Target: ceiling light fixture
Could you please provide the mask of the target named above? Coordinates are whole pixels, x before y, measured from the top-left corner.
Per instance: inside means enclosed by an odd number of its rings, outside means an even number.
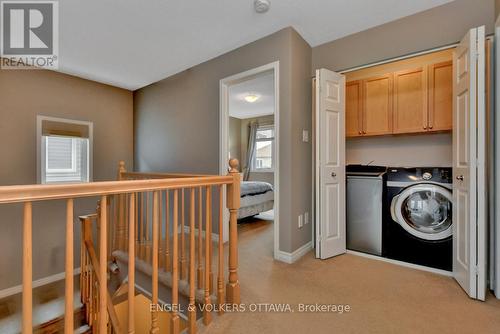
[[[244,97],[245,101],[250,102],[248,103],[253,103],[257,101],[260,97],[259,95],[255,94],[249,94]]]
[[[268,0],[255,0],[254,3],[254,7],[256,12],[259,13],[264,13],[268,11],[270,7],[270,1]]]

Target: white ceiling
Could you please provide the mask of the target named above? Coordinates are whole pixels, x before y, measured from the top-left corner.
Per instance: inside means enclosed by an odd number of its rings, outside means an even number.
[[[266,14],[256,14],[253,9],[253,0],[228,0],[206,1],[183,0],[179,1],[165,0],[65,0],[59,2],[60,71],[123,88],[134,90],[162,79],[289,26],[293,26],[305,39],[313,47],[326,42],[446,3],[452,0],[306,0],[271,0],[271,10]]]
[[[229,86],[229,116],[242,119],[257,117],[266,115],[270,115],[274,113],[274,75],[272,71],[270,72],[240,83]],[[259,96],[258,100],[252,103],[247,102],[244,98],[251,93]]]

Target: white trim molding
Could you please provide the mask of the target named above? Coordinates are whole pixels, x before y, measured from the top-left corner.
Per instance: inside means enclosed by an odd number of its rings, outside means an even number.
[[[279,60],[271,63],[221,79],[219,83],[219,106],[219,173],[226,176],[228,169],[228,161],[229,155],[228,151],[229,117],[229,87],[233,85],[252,78],[266,72],[273,71],[274,79],[274,94],[275,98],[274,115],[275,139],[274,190],[274,250],[274,258],[280,260],[279,241],[279,218],[280,214],[279,205],[279,188],[280,140],[280,115],[279,100],[280,96],[279,81],[279,69],[280,65]],[[229,217],[228,210],[224,210],[223,239],[224,242],[228,241],[229,225]],[[223,206],[226,207],[226,196],[224,189],[223,200]]]
[[[312,243],[310,240],[309,242],[305,244],[291,253],[282,251],[281,250],[278,252],[278,256],[276,259],[283,262],[290,264],[294,263],[306,254],[311,250],[312,250]]]
[[[32,282],[33,289],[55,282],[65,279],[65,271],[60,273],[56,274],[39,279]],[[22,284],[9,288],[0,291],[0,299],[2,299],[22,292]],[[80,274],[80,268],[75,268],[74,275]]]
[[[373,255],[351,250],[347,250],[347,254],[350,254],[371,259],[375,260],[389,263],[409,268],[424,271],[433,273],[449,277],[453,277],[453,272],[448,271],[429,267],[400,261]]]

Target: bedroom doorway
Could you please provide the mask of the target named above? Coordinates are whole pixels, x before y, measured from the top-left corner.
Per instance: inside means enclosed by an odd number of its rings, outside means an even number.
[[[219,168],[222,175],[227,173],[227,163],[229,159],[234,158],[238,159],[240,163],[239,169],[241,174],[242,182],[241,202],[238,217],[239,233],[250,233],[255,234],[257,238],[262,238],[263,244],[268,244],[273,240],[269,250],[275,259],[278,253],[279,237],[279,146],[279,78],[279,62],[274,62],[220,80],[220,140],[219,147],[220,157]],[[229,228],[229,217],[225,212],[223,237],[227,239]]]

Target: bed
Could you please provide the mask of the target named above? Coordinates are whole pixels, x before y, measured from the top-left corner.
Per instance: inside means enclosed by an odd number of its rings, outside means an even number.
[[[274,205],[274,193],[273,186],[267,182],[253,181],[242,181],[241,186],[241,195],[240,208],[238,212],[238,219],[254,216],[260,213],[273,209]]]

